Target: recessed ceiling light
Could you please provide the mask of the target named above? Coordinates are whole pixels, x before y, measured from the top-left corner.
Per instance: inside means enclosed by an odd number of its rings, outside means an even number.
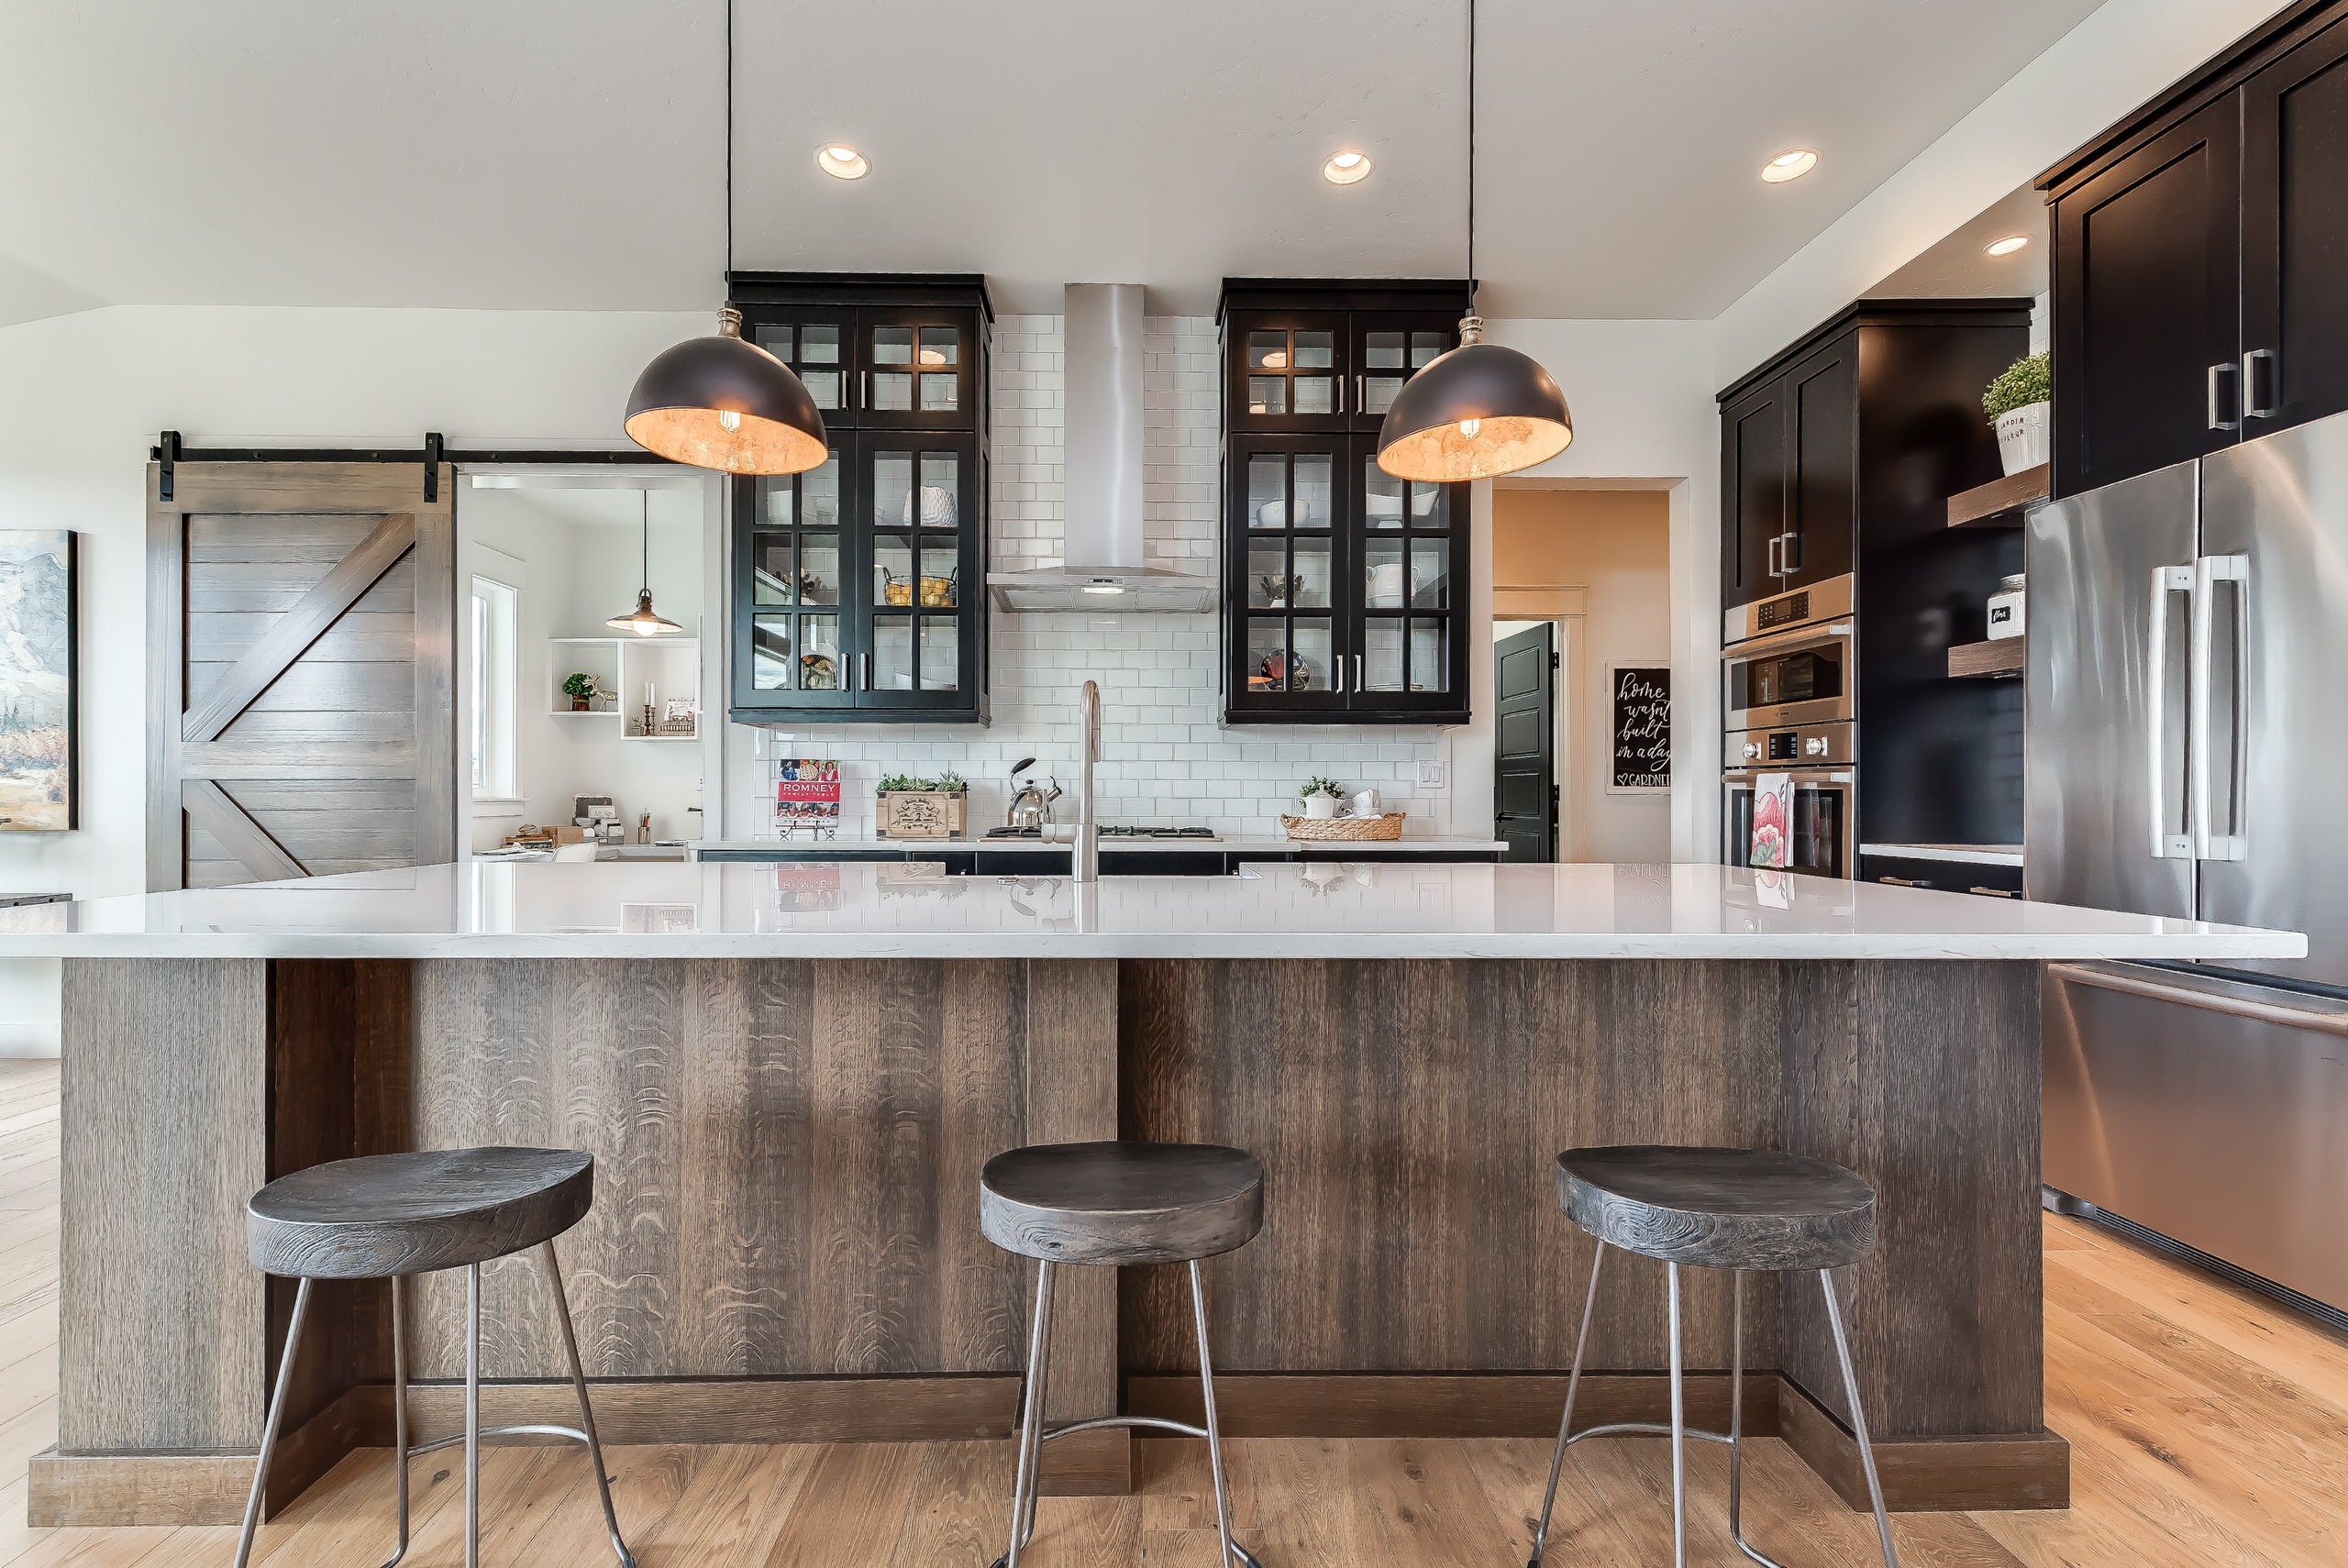
[[[1763,166],[1760,176],[1766,182],[1782,183],[1802,177],[1816,167],[1820,156],[1814,149],[1797,148],[1781,152]]]
[[[1366,179],[1373,170],[1373,161],[1368,154],[1356,150],[1345,150],[1333,155],[1324,162],[1322,172],[1325,180],[1334,184],[1349,185]]]
[[[1996,240],[1986,247],[1986,253],[1992,257],[2000,258],[2013,254],[2026,248],[2030,242],[2030,237],[2026,235],[2011,235]]]
[[[862,179],[869,171],[869,161],[853,148],[841,144],[831,144],[821,149],[815,157],[818,166],[826,173],[842,180]]]

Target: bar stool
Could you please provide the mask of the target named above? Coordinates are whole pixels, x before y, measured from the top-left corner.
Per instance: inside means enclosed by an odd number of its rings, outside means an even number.
[[[1528,1568],[1539,1568],[1566,1451],[1571,1443],[1600,1435],[1668,1435],[1671,1439],[1675,1568],[1686,1568],[1685,1441],[1689,1436],[1726,1444],[1730,1450],[1729,1519],[1733,1540],[1743,1554],[1767,1568],[1781,1566],[1744,1540],[1741,1527],[1743,1315],[1744,1271],[1815,1271],[1819,1277],[1885,1563],[1899,1568],[1832,1270],[1871,1253],[1876,1242],[1874,1187],[1858,1175],[1829,1162],[1780,1152],[1667,1146],[1621,1146],[1568,1150],[1557,1157],[1559,1200],[1566,1216],[1598,1241],[1556,1443]],[[1667,1264],[1670,1423],[1612,1423],[1573,1432],[1571,1422],[1600,1271],[1609,1245]],[[1733,1278],[1731,1420],[1728,1434],[1690,1430],[1685,1425],[1680,1320],[1682,1265],[1729,1269]]]
[[[577,1223],[592,1207],[593,1155],[575,1151],[488,1147],[344,1159],[307,1168],[272,1181],[251,1198],[247,1208],[249,1258],[258,1270],[299,1280],[277,1382],[269,1408],[235,1562],[247,1568],[259,1516],[267,1470],[281,1426],[314,1280],[389,1280],[392,1304],[398,1523],[397,1549],[382,1568],[400,1562],[409,1544],[409,1460],[461,1442],[465,1448],[465,1565],[478,1563],[480,1445],[482,1438],[519,1435],[566,1437],[583,1444],[595,1475],[611,1546],[623,1568],[637,1568],[619,1530],[552,1238]],[[481,1264],[535,1246],[539,1248],[579,1403],[581,1425],[522,1424],[482,1430],[480,1420]],[[410,1448],[403,1309],[405,1276],[457,1267],[467,1269],[466,1427],[463,1435]]]
[[[1263,1568],[1257,1558],[1234,1540],[1217,1419],[1201,1267],[1202,1259],[1237,1249],[1261,1230],[1263,1170],[1257,1159],[1240,1150],[1213,1145],[1103,1142],[1025,1147],[996,1155],[981,1173],[981,1231],[1000,1248],[1039,1262],[1023,1397],[1010,1546],[994,1568],[1014,1568],[1034,1531],[1042,1442],[1097,1427],[1153,1428],[1207,1441],[1224,1563]],[[1204,1427],[1153,1417],[1111,1415],[1047,1427],[1043,1419],[1049,1357],[1053,1275],[1060,1264],[1136,1264],[1187,1263],[1202,1383]]]

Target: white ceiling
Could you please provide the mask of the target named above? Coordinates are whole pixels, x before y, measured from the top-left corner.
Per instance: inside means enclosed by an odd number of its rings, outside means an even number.
[[[723,263],[723,0],[0,0],[0,323],[102,304],[210,303],[671,309],[714,304]],[[1158,310],[1204,311],[1224,275],[1458,275],[1465,268],[1465,0],[739,0],[738,264],[752,268],[983,271],[1004,308],[1055,310],[1063,281],[1143,281]],[[1707,318],[1718,313],[2089,12],[2090,0],[1481,0],[1479,271],[1489,315]],[[1822,151],[1818,172],[1780,188],[1755,178],[1767,157],[1795,143]],[[874,172],[852,185],[819,174],[813,150],[836,138],[866,151]],[[1374,176],[1345,190],[1317,178],[1323,158],[1350,145],[1374,155]]]

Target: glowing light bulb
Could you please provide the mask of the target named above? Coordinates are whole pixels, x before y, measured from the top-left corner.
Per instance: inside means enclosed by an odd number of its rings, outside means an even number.
[[[1460,420],[1457,427],[1461,436],[1471,439],[1479,435],[1480,428],[1480,419],[1471,419]]]
[[[648,623],[638,621],[634,627],[636,635],[641,637],[650,637],[656,634],[656,627]]]
[[[729,433],[738,432],[741,425],[741,415],[738,412],[728,410],[719,411],[717,416],[718,424],[722,429]]]

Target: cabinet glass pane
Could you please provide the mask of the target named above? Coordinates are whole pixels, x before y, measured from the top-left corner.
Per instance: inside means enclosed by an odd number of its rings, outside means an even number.
[[[840,521],[839,502],[840,469],[838,455],[835,449],[828,456],[824,465],[799,477],[801,523],[810,526],[836,526]]]
[[[757,481],[760,499],[759,506],[765,523],[772,526],[788,528],[795,522],[797,481],[795,478],[761,479]]]
[[[1298,454],[1293,460],[1295,526],[1323,528],[1332,526],[1334,458],[1327,454]]]
[[[1259,454],[1249,457],[1247,472],[1248,480],[1247,512],[1249,526],[1257,528],[1279,528],[1286,525],[1286,491],[1287,460],[1277,454]]]
[[[842,374],[836,370],[821,370],[802,368],[799,371],[801,379],[808,390],[812,400],[819,409],[836,410],[842,407],[841,392]]]
[[[794,617],[788,614],[753,614],[751,624],[752,686],[758,690],[792,690],[793,658],[792,638]]]
[[[951,373],[926,373],[919,376],[919,397],[921,410],[927,412],[951,412],[958,407],[958,376]]]
[[[1278,540],[1252,543],[1248,551],[1247,603],[1254,608],[1287,608],[1298,584],[1290,569],[1285,545]]]
[[[910,525],[913,516],[911,509],[914,467],[911,452],[880,452],[874,456],[872,469],[872,502],[869,520],[875,526],[887,527]]]
[[[875,535],[873,541],[874,577],[871,602],[880,607],[911,608],[914,602],[914,551],[911,536],[902,534]]]
[[[836,325],[807,324],[799,329],[799,359],[801,363],[810,365],[836,365],[840,359],[840,329]]]
[[[1443,529],[1448,527],[1447,487],[1436,483],[1412,481],[1409,486],[1410,526],[1414,529]]]
[[[796,602],[792,555],[792,539],[791,535],[760,531],[753,533],[750,545],[753,603],[759,605],[790,604]]]
[[[810,531],[802,535],[797,585],[800,602],[812,605],[837,605],[841,582],[839,536],[836,533]]]
[[[919,657],[920,689],[924,690],[953,690],[958,686],[958,624],[956,615],[933,613],[921,616],[919,627]]]
[[[1365,520],[1368,527],[1400,529],[1403,525],[1405,482],[1379,468],[1374,456],[1364,460]]]
[[[869,374],[871,410],[885,412],[904,412],[911,410],[914,378],[910,373],[898,371],[878,371]]]
[[[1409,689],[1413,691],[1443,692],[1451,689],[1447,657],[1448,641],[1445,619],[1412,617],[1409,624]]]
[[[922,453],[919,461],[921,486],[919,526],[926,527],[955,527],[958,523],[959,455],[949,453]]]
[[[931,534],[919,536],[919,577],[913,592],[913,603],[926,609],[955,609],[958,601],[958,542],[955,536]]]
[[[1332,542],[1326,537],[1300,536],[1293,541],[1292,575],[1297,580],[1291,599],[1293,607],[1312,609],[1327,609],[1331,603]]]
[[[1248,412],[1253,414],[1283,414],[1287,413],[1287,379],[1279,376],[1251,376],[1248,380]]]
[[[1364,545],[1364,608],[1374,610],[1400,610],[1406,607],[1410,589],[1405,578],[1403,543],[1399,539],[1372,539]]]
[[[1247,343],[1247,363],[1250,370],[1286,370],[1290,365],[1287,333],[1282,330],[1256,330],[1249,333]]]
[[[843,688],[846,663],[839,647],[839,617],[836,614],[803,614],[798,618],[801,645],[797,664],[801,689],[808,690],[836,690]]]
[[[1405,334],[1400,331],[1371,331],[1366,335],[1365,369],[1400,369],[1405,365]]]
[[[787,363],[794,360],[792,327],[788,325],[765,325],[752,328],[750,336],[753,342]]]
[[[1382,415],[1389,411],[1404,383],[1405,378],[1400,375],[1386,376],[1372,374],[1362,378],[1361,412],[1366,414]]]
[[[1294,409],[1297,414],[1328,414],[1334,411],[1334,398],[1335,378],[1328,376],[1313,376],[1299,375],[1293,380]]]
[[[910,613],[876,613],[874,617],[870,690],[878,691],[908,690],[914,690],[913,643],[913,622]]]
[[[1364,626],[1363,690],[1370,691],[1399,691],[1404,688],[1403,624],[1400,618],[1379,618],[1368,620]]]
[[[1251,690],[1326,691],[1331,690],[1333,629],[1331,621],[1323,617],[1301,618],[1292,622],[1277,615],[1249,617],[1246,680]]]
[[[907,365],[914,361],[914,328],[907,326],[880,326],[873,329],[871,340],[872,362],[876,365]]]
[[[1410,365],[1413,370],[1422,367],[1446,350],[1447,334],[1440,332],[1412,332],[1411,336],[1411,351]]]
[[[1335,333],[1328,331],[1301,330],[1293,334],[1293,355],[1294,368],[1301,370],[1328,370],[1334,367]]]
[[[958,364],[958,330],[949,326],[925,326],[918,329],[918,362],[924,366],[951,366]]]
[[[1442,539],[1419,538],[1412,541],[1409,580],[1412,608],[1425,610],[1448,609],[1448,581],[1449,541]]]

